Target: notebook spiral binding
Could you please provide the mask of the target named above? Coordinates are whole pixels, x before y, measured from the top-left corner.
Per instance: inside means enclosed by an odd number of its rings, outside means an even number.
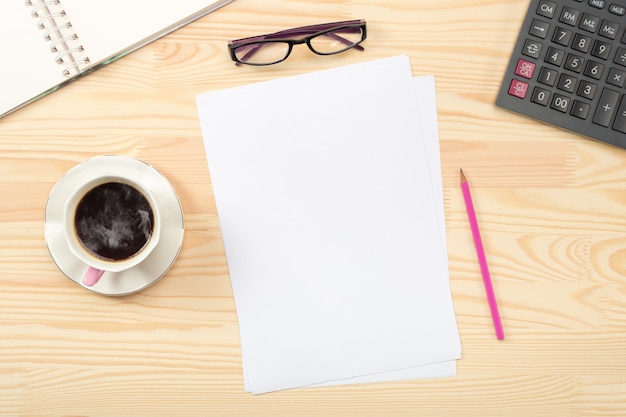
[[[54,58],[57,63],[64,66],[61,73],[65,76],[70,77],[79,74],[89,67],[90,61],[78,36],[73,29],[60,0],[25,0],[26,6],[30,8],[31,15],[37,22],[38,28],[43,31],[43,40],[50,43],[50,49],[51,53],[56,54]]]

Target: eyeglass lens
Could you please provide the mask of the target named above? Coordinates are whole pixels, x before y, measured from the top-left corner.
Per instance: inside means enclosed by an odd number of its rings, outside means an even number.
[[[291,48],[290,43],[286,41],[274,40],[267,40],[262,42],[243,45],[234,49],[236,58],[241,62],[256,65],[264,65],[276,63],[282,61],[289,55]],[[315,53],[324,55],[340,53],[353,47],[361,41],[364,33],[360,27],[345,27],[322,33],[312,38],[308,41],[308,45]]]
[[[362,29],[359,27],[347,27],[327,32],[310,39],[309,44],[311,49],[318,54],[333,54],[342,52],[353,47],[362,40]]]

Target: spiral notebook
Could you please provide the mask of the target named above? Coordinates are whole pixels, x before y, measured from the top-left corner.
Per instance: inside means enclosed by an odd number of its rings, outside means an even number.
[[[0,49],[2,53],[0,69],[0,118],[50,93],[72,81],[145,45],[233,1],[229,0],[108,0],[104,1],[84,0],[1,0],[0,5]]]

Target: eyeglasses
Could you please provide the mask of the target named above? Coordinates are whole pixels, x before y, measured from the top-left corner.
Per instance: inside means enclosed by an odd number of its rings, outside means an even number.
[[[366,39],[366,20],[345,21],[307,26],[280,31],[275,33],[235,40],[228,43],[231,58],[238,65],[243,64],[261,66],[275,64],[285,60],[289,55],[294,45],[306,43],[310,50],[319,55],[331,55],[340,53],[353,48],[361,51],[365,49],[359,44]]]

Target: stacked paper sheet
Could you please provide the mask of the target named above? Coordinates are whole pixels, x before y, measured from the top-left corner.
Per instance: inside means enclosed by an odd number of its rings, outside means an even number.
[[[239,319],[246,390],[259,393],[297,387],[454,376],[461,349],[449,286],[434,82],[432,77],[413,78],[407,56],[386,59],[200,95],[197,101],[205,146]]]

